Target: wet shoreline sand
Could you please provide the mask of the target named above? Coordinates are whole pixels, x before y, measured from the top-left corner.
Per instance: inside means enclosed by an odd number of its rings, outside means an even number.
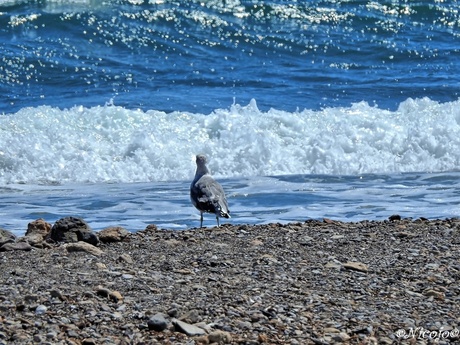
[[[118,242],[102,243],[92,252],[69,245],[56,243],[26,251],[18,250],[1,252],[0,323],[0,344],[207,344],[211,343],[232,344],[428,344],[436,340],[439,344],[457,343],[460,324],[460,220],[398,219],[392,221],[366,221],[347,223],[327,219],[285,224],[243,225],[176,231],[158,229],[153,225],[142,231],[130,234]]]

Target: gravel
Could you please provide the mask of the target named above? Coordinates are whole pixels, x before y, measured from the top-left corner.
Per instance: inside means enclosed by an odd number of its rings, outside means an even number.
[[[460,219],[437,220],[393,218],[387,221],[337,222],[328,219],[286,224],[243,225],[175,231],[158,229],[153,225],[135,233],[122,233],[117,227],[118,240],[103,241],[93,250],[87,242],[77,250],[74,243],[47,242],[45,246],[34,241],[30,250],[17,249],[0,252],[0,344],[335,344],[458,344],[460,324]],[[27,236],[12,243],[27,243]]]

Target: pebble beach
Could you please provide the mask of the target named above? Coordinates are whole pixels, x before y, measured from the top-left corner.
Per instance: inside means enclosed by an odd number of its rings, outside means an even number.
[[[340,222],[328,219],[285,224],[247,225],[223,225],[219,227],[175,231],[149,226],[144,230],[133,233],[117,227],[96,232],[96,241],[85,236],[65,241],[50,240],[49,233],[51,225],[39,220],[31,226],[24,237],[11,239],[0,247],[0,344],[316,344],[458,344],[460,324],[460,219],[433,220],[393,217],[384,221]]]

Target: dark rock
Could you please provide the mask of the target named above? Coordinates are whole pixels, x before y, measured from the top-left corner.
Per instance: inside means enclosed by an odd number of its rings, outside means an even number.
[[[63,242],[72,243],[76,242],[81,241],[97,246],[99,244],[99,240],[97,236],[90,227],[83,219],[75,217],[66,217],[60,219],[54,224],[48,237],[50,239],[57,242]]]
[[[92,232],[78,231],[76,232],[77,234],[78,240],[81,241],[85,242],[94,246],[98,246],[100,243],[99,239],[96,233]]]
[[[164,330],[168,327],[168,322],[162,313],[158,313],[151,317],[147,323],[149,330],[153,330],[159,332],[163,331]]]
[[[144,232],[154,232],[158,231],[158,229],[156,225],[154,224],[150,224],[145,228]]]
[[[392,214],[389,218],[389,221],[399,221],[401,220],[401,216],[397,214],[393,215]]]
[[[176,318],[178,315],[179,314],[177,308],[172,308],[167,311],[167,312],[170,317]]]
[[[0,228],[0,247],[7,243],[10,243],[15,242],[16,238],[16,236],[11,232],[7,230]]]
[[[101,287],[98,287],[97,291],[96,289],[96,294],[100,296],[108,298],[107,297],[110,295],[111,291],[109,289]]]

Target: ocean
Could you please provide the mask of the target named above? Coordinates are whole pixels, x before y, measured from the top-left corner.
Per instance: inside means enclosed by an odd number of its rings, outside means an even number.
[[[215,0],[187,1],[159,0],[0,0],[0,227],[23,235],[29,222],[41,217],[52,223],[65,216],[83,217],[95,231],[111,225],[121,225],[134,232],[152,224],[178,230],[199,226],[199,214],[189,202],[189,186],[195,171],[194,154],[207,154],[210,169],[226,190],[232,217],[224,222],[254,224],[328,218],[344,221],[383,220],[396,213],[404,217],[446,218],[459,216],[460,188],[460,17],[457,1],[263,1]],[[215,217],[206,215],[204,225],[215,226]]]

